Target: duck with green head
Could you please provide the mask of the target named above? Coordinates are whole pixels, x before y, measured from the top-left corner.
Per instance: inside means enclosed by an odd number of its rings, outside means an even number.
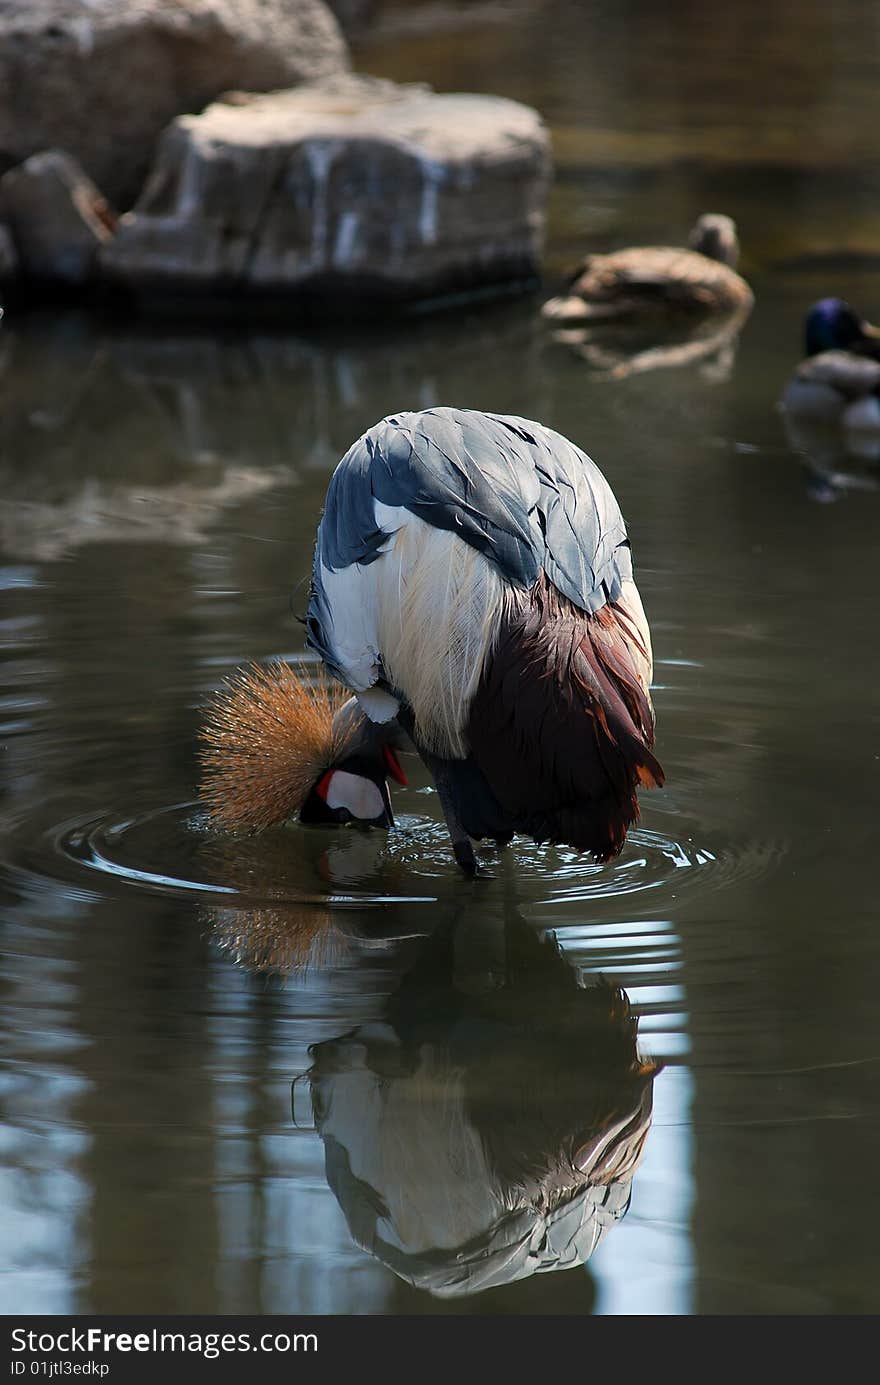
[[[807,315],[805,325],[806,359],[799,364],[787,385],[781,401],[786,415],[808,423],[839,425],[854,431],[880,431],[880,329],[861,318],[846,301],[831,297],[814,302]]]

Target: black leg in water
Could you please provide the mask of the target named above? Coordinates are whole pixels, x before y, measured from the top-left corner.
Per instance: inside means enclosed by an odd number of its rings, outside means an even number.
[[[441,804],[449,833],[455,859],[458,865],[466,875],[473,878],[480,872],[471,840],[461,823],[457,809],[455,789],[447,762],[420,747],[414,735],[414,718],[410,708],[402,703],[397,719],[411,740],[434,781]]]
[[[426,762],[434,778],[452,843],[454,857],[460,868],[469,876],[476,876],[478,868],[472,844],[459,819],[455,802],[455,798],[444,762],[433,757],[426,757]]]

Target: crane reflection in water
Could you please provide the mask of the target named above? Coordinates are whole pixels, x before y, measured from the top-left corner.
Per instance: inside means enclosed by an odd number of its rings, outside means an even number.
[[[629,1208],[634,1175],[642,1159],[651,1122],[653,1082],[661,1065],[639,1054],[637,1021],[624,991],[606,980],[583,987],[550,933],[542,938],[507,897],[500,911],[474,899],[447,911],[445,921],[419,944],[415,960],[376,1018],[310,1047],[311,1067],[292,1081],[294,1119],[299,1125],[306,1091],[324,1151],[326,1178],[357,1244],[414,1287],[444,1298],[465,1296],[541,1273],[583,1265]],[[277,904],[252,911],[217,911],[214,935],[249,968],[287,973],[356,960],[362,938],[331,909]]]
[[[582,1265],[629,1208],[633,1176],[641,1160],[651,1121],[653,1080],[659,1066],[638,1056],[637,1027],[624,992],[606,981],[583,989],[551,939],[542,940],[514,911],[510,911],[490,957],[472,919],[442,927],[427,942],[379,1021],[313,1046],[309,1082],[316,1126],[324,1145],[326,1176],[355,1240],[408,1283],[442,1297],[467,1295],[543,1272]],[[466,958],[471,948],[482,953],[473,969]]]

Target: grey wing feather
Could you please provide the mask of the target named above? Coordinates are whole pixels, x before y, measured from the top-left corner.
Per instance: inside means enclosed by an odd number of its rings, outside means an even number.
[[[363,435],[342,459],[332,477],[318,535],[310,617],[323,626],[320,565],[335,570],[376,559],[387,537],[377,526],[373,500],[409,510],[433,526],[452,531],[487,557],[511,584],[529,588],[543,567],[554,586],[580,608],[592,612],[619,595],[621,582],[633,574],[624,520],[610,486],[591,459],[563,436],[535,422],[515,417],[448,408],[435,409],[389,416]]]

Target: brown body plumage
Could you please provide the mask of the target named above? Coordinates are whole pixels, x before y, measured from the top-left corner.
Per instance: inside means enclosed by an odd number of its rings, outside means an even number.
[[[284,662],[266,665],[252,665],[235,671],[209,702],[200,732],[201,766],[200,799],[213,825],[230,832],[256,832],[295,817],[321,775],[345,756],[346,746],[363,720],[359,715],[338,717],[347,695],[320,677],[312,679],[307,669],[297,671]]]
[[[644,671],[650,659],[632,618],[622,606],[611,602],[591,616],[573,605],[542,574],[531,590],[527,604],[509,616],[471,706],[468,736],[474,759],[514,829],[541,840],[570,845],[605,861],[620,853],[629,826],[638,819],[638,787],[662,787],[664,772],[653,754],[654,718]]]

